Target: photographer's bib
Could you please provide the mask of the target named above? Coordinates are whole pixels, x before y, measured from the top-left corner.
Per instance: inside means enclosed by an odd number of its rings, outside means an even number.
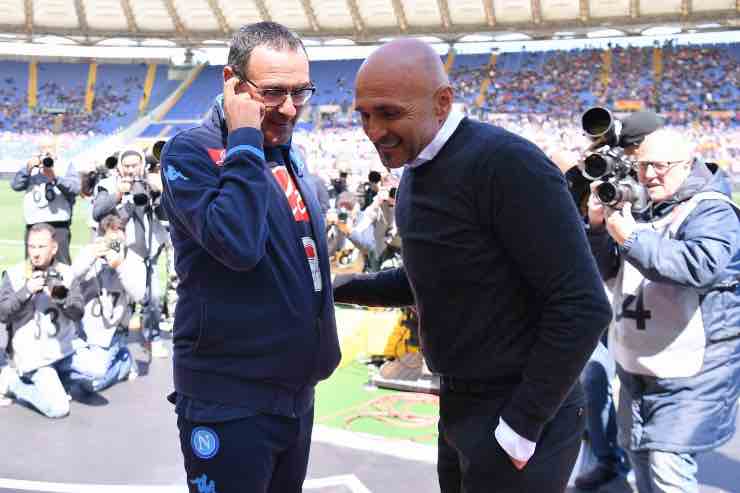
[[[24,218],[27,224],[36,224],[42,222],[59,222],[70,221],[72,216],[72,209],[73,205],[57,186],[53,185],[46,176],[37,171],[29,176],[29,183],[23,200]],[[66,170],[60,167],[56,172],[62,172]]]
[[[661,282],[653,282],[643,276],[630,262],[623,261],[616,279],[613,302],[615,317],[614,330],[610,331],[609,344],[618,363],[629,373],[666,378],[692,377],[702,369],[707,341],[700,305],[700,297],[704,292],[694,288]],[[702,200],[722,200],[736,207],[727,196],[714,192],[704,192],[696,195],[665,218],[653,223],[637,225],[639,228],[653,229],[671,240],[685,220]]]
[[[129,305],[133,300],[129,296],[122,282],[118,271],[103,261],[97,260],[80,283],[80,287],[85,304],[85,308],[82,324],[88,343],[106,348],[110,347],[113,337],[118,330],[127,329],[131,313]],[[130,262],[120,268],[127,269]],[[142,275],[146,275],[142,268]]]

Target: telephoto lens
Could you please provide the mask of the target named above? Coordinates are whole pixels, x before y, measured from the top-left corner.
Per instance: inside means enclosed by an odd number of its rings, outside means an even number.
[[[50,168],[54,166],[54,160],[52,156],[47,155],[42,158],[42,163],[44,167]]]

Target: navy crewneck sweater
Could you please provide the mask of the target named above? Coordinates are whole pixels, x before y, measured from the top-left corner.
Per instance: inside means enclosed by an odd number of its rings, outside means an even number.
[[[434,160],[405,172],[397,193],[396,219],[403,245],[404,267],[371,275],[356,275],[336,280],[335,301],[381,306],[417,303],[423,352],[430,368],[443,376],[500,383],[513,394],[501,417],[522,436],[536,442],[544,426],[564,402],[611,317],[611,311],[577,211],[560,171],[533,143],[497,127],[465,118]]]

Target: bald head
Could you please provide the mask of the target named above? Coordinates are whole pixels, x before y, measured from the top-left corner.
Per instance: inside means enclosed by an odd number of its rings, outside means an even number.
[[[357,77],[359,79],[364,77],[379,78],[392,85],[400,84],[406,87],[412,87],[432,93],[444,85],[449,85],[449,80],[439,56],[431,46],[417,39],[406,38],[392,41],[380,47],[367,58],[360,68]]]
[[[56,145],[55,137],[51,135],[44,135],[37,141],[38,149],[40,154],[54,154]]]
[[[649,196],[654,203],[660,203],[671,198],[679,191],[692,171],[694,147],[687,140],[686,135],[671,129],[664,128],[647,135],[637,150],[636,157],[640,164],[638,174],[639,181],[647,188]]]
[[[672,162],[687,161],[692,159],[694,148],[687,139],[686,135],[672,129],[662,128],[646,136],[644,140],[640,145],[637,152],[637,159],[641,161],[664,162]]]
[[[358,72],[355,83],[355,107],[362,117],[363,128],[369,139],[374,143],[383,163],[388,167],[395,168],[415,159],[433,139],[447,118],[452,108],[453,92],[440,58],[430,45],[415,39],[399,39],[384,45],[371,54],[365,61]]]

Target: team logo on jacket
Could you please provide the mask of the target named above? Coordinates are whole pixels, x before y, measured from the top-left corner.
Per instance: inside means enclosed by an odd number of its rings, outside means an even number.
[[[308,223],[309,219],[308,211],[301,195],[293,179],[285,166],[277,166],[272,169],[274,177],[283,190],[287,198],[296,222],[304,221]]]
[[[317,252],[316,245],[313,239],[309,237],[303,237],[302,240],[306,254],[313,280],[314,288],[314,292],[321,292],[322,288],[322,283],[321,274]]]
[[[209,156],[216,166],[218,167],[222,167],[225,159],[226,151],[225,149],[215,149],[209,148],[207,149]]]
[[[191,448],[196,456],[201,459],[211,459],[216,455],[219,449],[219,438],[215,431],[208,427],[200,426],[193,429],[191,433]]]

